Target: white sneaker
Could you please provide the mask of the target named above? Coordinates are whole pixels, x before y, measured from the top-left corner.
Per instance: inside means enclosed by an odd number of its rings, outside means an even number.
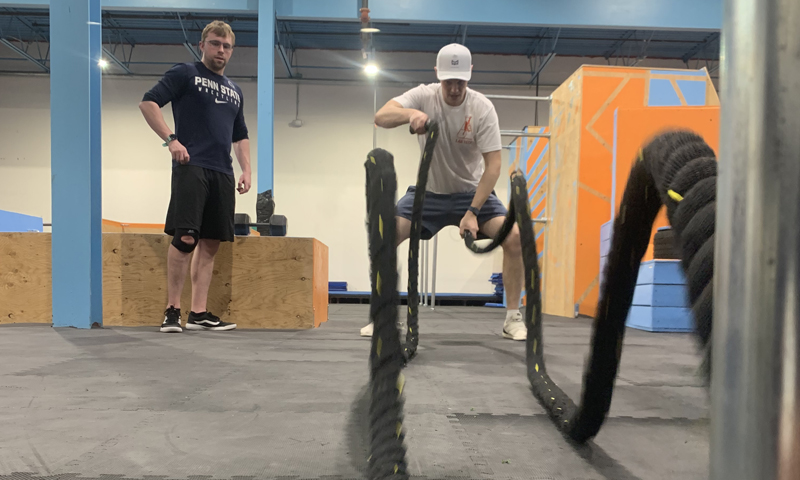
[[[373,324],[371,321],[367,326],[363,327],[360,331],[360,335],[363,337],[372,337],[373,333]]]
[[[503,337],[519,341],[524,341],[527,337],[527,329],[524,323],[523,318],[521,313],[516,313],[506,318],[503,329]]]

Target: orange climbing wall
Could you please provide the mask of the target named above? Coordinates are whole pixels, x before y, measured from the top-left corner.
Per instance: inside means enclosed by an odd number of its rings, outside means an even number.
[[[531,219],[546,217],[547,197],[547,182],[549,151],[549,139],[545,137],[520,137],[510,144],[508,177],[516,170],[520,170],[526,179]],[[544,268],[542,260],[546,249],[546,229],[543,223],[534,223],[534,230],[536,241],[536,249],[538,253],[540,270]],[[549,127],[529,126],[522,131],[545,134],[549,132]]]
[[[552,132],[548,192],[548,215],[552,220],[548,227],[548,244],[544,262],[544,312],[555,315],[572,316],[577,314],[594,315],[599,293],[600,226],[611,219],[612,202],[618,204],[624,184],[619,173],[630,168],[621,168],[618,161],[616,179],[612,179],[614,160],[615,138],[622,138],[625,133],[619,123],[615,124],[615,113],[629,110],[632,117],[625,121],[637,124],[636,112],[647,112],[648,118],[656,119],[668,109],[675,109],[670,125],[690,127],[689,123],[682,123],[680,110],[695,110],[698,106],[719,105],[718,98],[705,69],[697,70],[677,70],[618,67],[583,66],[554,92],[550,126]],[[629,133],[630,141],[636,143],[637,133],[648,131],[643,124],[633,133]],[[612,199],[615,184],[618,190],[616,198]],[[618,150],[617,161],[622,156]]]

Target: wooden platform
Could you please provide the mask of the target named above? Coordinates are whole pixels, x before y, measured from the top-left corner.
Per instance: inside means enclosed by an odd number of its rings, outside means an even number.
[[[328,247],[315,239],[282,237],[237,237],[234,243],[223,243],[217,256],[209,296],[208,309],[225,320],[237,323],[239,328],[269,329],[305,329],[317,327],[328,318]],[[167,298],[166,287],[166,260],[170,237],[162,234],[103,233],[103,326],[158,326],[162,320]],[[51,238],[50,233],[0,233],[0,323],[52,323]],[[188,275],[181,302],[186,320],[191,300],[191,283]]]

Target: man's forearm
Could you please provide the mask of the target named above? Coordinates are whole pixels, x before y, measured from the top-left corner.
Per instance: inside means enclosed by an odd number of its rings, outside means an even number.
[[[146,121],[153,131],[163,140],[165,140],[173,133],[164,120],[161,110],[155,102],[149,101],[143,101],[138,105]]]
[[[244,139],[234,144],[234,150],[239,164],[244,174],[245,173],[251,173],[250,158],[250,144],[249,139]]]
[[[471,204],[475,208],[480,209],[489,197],[497,182],[500,176],[500,170],[501,166],[499,163],[495,164],[488,165],[481,178]]]
[[[412,115],[417,112],[417,110],[398,107],[385,107],[378,111],[375,117],[375,124],[383,128],[394,128],[401,125],[408,124]]]

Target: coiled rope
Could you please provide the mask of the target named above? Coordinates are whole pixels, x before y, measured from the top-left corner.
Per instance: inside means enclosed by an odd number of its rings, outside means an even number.
[[[593,324],[590,358],[585,372],[580,404],[576,405],[552,380],[547,373],[544,357],[540,281],[535,240],[527,195],[527,182],[520,171],[511,175],[511,200],[508,213],[498,235],[485,247],[478,246],[468,231],[465,237],[466,246],[475,253],[486,253],[501,245],[516,223],[519,227],[525,273],[526,305],[524,318],[528,331],[526,346],[527,375],[534,394],[560,429],[575,442],[584,443],[598,433],[609,410],[622,350],[626,320],[632,300],[641,260],[647,249],[654,221],[662,205],[666,205],[668,218],[682,253],[682,266],[686,274],[688,295],[695,321],[695,333],[704,356],[705,373],[710,376],[710,339],[713,311],[713,273],[716,179],[717,166],[715,154],[701,137],[689,131],[674,131],[657,136],[641,150],[630,174],[613,228],[612,242],[602,284],[597,312]],[[369,462],[369,479],[408,478],[403,441],[402,416],[403,364],[409,356],[404,354],[396,331],[397,313],[396,230],[393,203],[397,187],[392,155],[378,148],[370,153],[366,163],[372,291],[370,315],[374,325],[370,359],[372,396],[370,406],[371,455]],[[414,213],[421,213],[422,202],[415,199]],[[410,253],[410,264],[419,257]],[[417,195],[425,195],[423,188],[417,190]]]

